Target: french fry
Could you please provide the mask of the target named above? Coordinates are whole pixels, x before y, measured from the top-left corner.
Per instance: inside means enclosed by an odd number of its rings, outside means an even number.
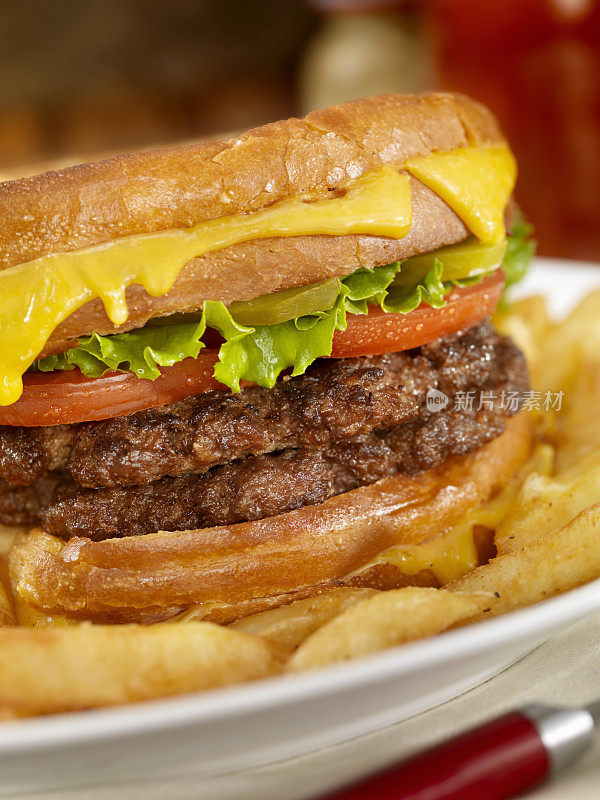
[[[42,630],[15,628],[0,629],[0,709],[22,716],[107,706],[197,691],[265,677],[281,672],[287,649],[266,640],[209,623],[200,622],[191,624],[143,626],[131,625],[97,626],[87,622],[71,627]]]
[[[4,557],[8,554],[13,543],[16,537],[19,533],[23,533],[28,530],[25,528],[13,526],[8,526],[0,524],[0,557]]]
[[[269,639],[295,648],[308,636],[347,608],[377,593],[374,589],[345,588],[341,587],[270,610],[243,618],[233,623],[229,627],[250,634],[263,636]]]
[[[54,615],[50,615],[39,609],[15,592],[14,597],[14,607],[17,625],[36,628],[49,628],[57,626],[72,625],[77,625],[78,622],[60,614]]]
[[[591,293],[575,308],[567,318],[546,332],[539,356],[533,363],[532,374],[532,383],[535,389],[570,392],[585,360],[600,359],[600,290]]]
[[[495,615],[538,602],[544,599],[574,588],[600,576],[600,502],[580,512],[576,517],[563,526],[528,544],[520,550],[496,557],[486,564],[445,587],[450,591],[467,592],[483,591],[496,593],[499,601],[492,606],[491,613]]]
[[[591,453],[576,465],[553,478],[537,473],[530,475],[525,481],[511,510],[498,526],[494,539],[498,555],[503,555],[522,548],[553,530],[566,524],[585,508],[600,501],[600,450]]]
[[[525,298],[513,303],[509,311],[497,312],[494,316],[494,324],[500,333],[511,338],[525,354],[530,365],[534,365],[539,359],[544,340],[555,326],[551,323],[545,298],[539,295]]]
[[[600,416],[597,412],[600,402],[600,359],[583,362],[572,389],[564,399],[564,408],[558,416],[555,434],[557,445],[555,468],[555,476],[551,478],[540,475],[532,475],[525,481],[513,509],[496,530],[495,542],[499,555],[519,549],[554,529],[563,526],[585,508],[600,501]]]
[[[577,466],[582,459],[590,454],[600,452],[600,415],[597,411],[600,407],[600,358],[583,361],[577,377],[571,390],[565,397],[565,407],[558,424],[556,441],[558,445],[556,468],[558,472]]]
[[[15,626],[17,622],[12,602],[7,589],[4,583],[0,580],[0,627]]]
[[[381,593],[352,606],[331,620],[306,639],[291,658],[287,667],[291,672],[325,665],[367,655],[393,646],[434,635],[465,619],[489,609],[495,600],[495,596],[483,593],[453,594],[442,589],[408,587]]]
[[[587,294],[566,319],[557,326],[554,333],[564,341],[575,342],[579,343],[585,358],[600,358],[600,290],[596,290]]]

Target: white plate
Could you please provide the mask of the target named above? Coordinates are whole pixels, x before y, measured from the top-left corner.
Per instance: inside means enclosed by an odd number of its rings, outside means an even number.
[[[114,709],[64,715],[0,726],[0,795],[124,782],[145,781],[144,797],[152,780],[195,776],[202,778],[254,767],[337,743],[422,712],[475,686],[494,675],[562,629],[600,607],[600,580],[534,607],[358,661],[305,674],[262,681],[233,688]],[[565,313],[589,289],[600,286],[600,268],[580,263],[539,259],[519,293],[544,293],[556,314]]]

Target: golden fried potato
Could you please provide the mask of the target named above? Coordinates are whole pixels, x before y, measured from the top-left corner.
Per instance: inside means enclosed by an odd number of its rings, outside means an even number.
[[[558,422],[556,438],[558,448],[556,467],[558,473],[569,468],[577,466],[584,457],[600,451],[600,357],[592,360],[584,360],[570,392],[565,394],[563,411]]]
[[[546,301],[543,296],[536,295],[527,297],[513,303],[508,311],[497,311],[492,321],[499,332],[511,338],[525,354],[530,365],[535,364],[539,359],[543,343],[551,330],[555,327],[550,319]]]
[[[495,601],[495,596],[480,592],[464,594],[453,594],[442,589],[408,587],[382,592],[347,609],[320,628],[303,642],[290,660],[288,670],[296,671],[347,660],[366,655],[400,644],[434,635],[461,621],[490,608]]]
[[[532,383],[535,389],[570,392],[581,370],[583,361],[600,359],[600,290],[591,293],[575,308],[567,318],[547,332],[543,340],[538,359],[534,362],[532,370]]]
[[[571,468],[554,477],[550,477],[537,473],[531,474],[525,481],[511,510],[498,526],[494,539],[499,556],[515,551],[536,540],[553,530],[566,524],[585,508],[600,501],[600,450],[596,450]]]
[[[580,512],[577,516],[562,527],[554,530],[514,552],[499,556],[446,587],[449,591],[468,592],[484,591],[496,593],[499,600],[492,606],[491,614],[499,614],[535,603],[600,577],[600,502]]]
[[[10,526],[0,524],[0,557],[4,557],[8,554],[13,543],[16,537],[19,533],[23,533],[27,531],[27,528],[22,527]]]
[[[6,586],[1,580],[0,583],[0,627],[13,626],[17,624],[14,608]]]
[[[149,558],[144,541],[90,544],[91,555],[77,542],[71,546],[39,530],[20,536],[11,552],[12,577],[16,591],[0,583],[0,719],[111,705],[199,690],[339,662],[433,635],[452,627],[529,605],[600,577],[600,291],[590,295],[560,324],[551,323],[543,297],[526,298],[494,318],[499,330],[512,337],[528,356],[535,392],[563,393],[560,406],[534,411],[538,433],[553,444],[538,444],[528,462],[496,498],[476,508],[455,523],[471,535],[474,524],[493,531],[498,557],[440,589],[411,587],[386,591],[341,587],[240,619],[226,627],[198,620],[210,607],[198,602],[198,570],[179,571],[178,592],[184,578],[191,582],[184,602],[196,603],[169,621],[154,625],[93,625],[66,618],[61,611],[78,613],[92,601],[128,610],[127,602],[117,603],[112,593],[123,591],[122,581],[114,581],[115,565],[130,569],[131,593],[139,594],[140,564]],[[166,549],[163,557],[147,561],[153,567],[158,563],[161,592],[164,567],[178,566],[178,537],[158,534],[147,540]],[[0,528],[0,557],[9,550],[15,534]],[[103,560],[95,553],[119,547],[109,569],[100,569]],[[169,600],[181,608],[178,596]],[[51,615],[37,608],[46,605]]]
[[[583,353],[586,358],[598,358],[600,354],[600,288],[586,295],[565,320],[556,326],[555,333],[563,339],[573,342],[579,342]]]
[[[57,626],[72,625],[77,625],[78,622],[60,614],[50,615],[37,608],[27,600],[15,592],[14,600],[16,623],[21,626],[40,628],[49,628]]]
[[[200,622],[184,624],[165,624],[150,626],[127,625],[99,626],[88,623],[48,630],[25,628],[0,628],[0,709],[22,716],[106,706],[202,690],[265,677],[281,672],[288,649],[267,640],[208,623]]]
[[[570,391],[565,394],[563,407],[556,417],[553,436],[557,444],[554,477],[550,478],[540,474],[531,474],[522,487],[512,510],[496,529],[495,542],[499,555],[519,549],[554,529],[563,526],[585,508],[600,501],[600,405],[600,359],[583,361]]]
[[[251,634],[263,636],[291,647],[297,647],[305,638],[346,609],[365,599],[378,593],[375,589],[363,588],[351,588],[339,587],[309,598],[298,600],[293,603],[240,619],[228,627]]]

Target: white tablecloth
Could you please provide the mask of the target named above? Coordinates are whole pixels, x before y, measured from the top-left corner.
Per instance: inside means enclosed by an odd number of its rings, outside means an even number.
[[[532,701],[581,704],[600,696],[600,614],[579,623],[539,648],[520,662],[485,684],[455,700],[410,720],[358,739],[301,758],[285,761],[272,766],[225,777],[207,783],[189,782],[147,786],[114,787],[44,794],[44,800],[131,800],[150,796],[159,800],[304,800],[359,775],[392,761],[507,709]],[[579,763],[560,779],[539,788],[528,796],[532,800],[598,800],[600,796],[600,735],[594,746]]]

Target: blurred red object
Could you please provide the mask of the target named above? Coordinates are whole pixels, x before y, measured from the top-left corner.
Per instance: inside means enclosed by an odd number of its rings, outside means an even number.
[[[518,199],[527,217],[535,224],[540,252],[561,257],[600,260],[600,0],[432,0],[427,4],[439,83],[443,89],[462,91],[490,106],[497,115],[519,161]]]

